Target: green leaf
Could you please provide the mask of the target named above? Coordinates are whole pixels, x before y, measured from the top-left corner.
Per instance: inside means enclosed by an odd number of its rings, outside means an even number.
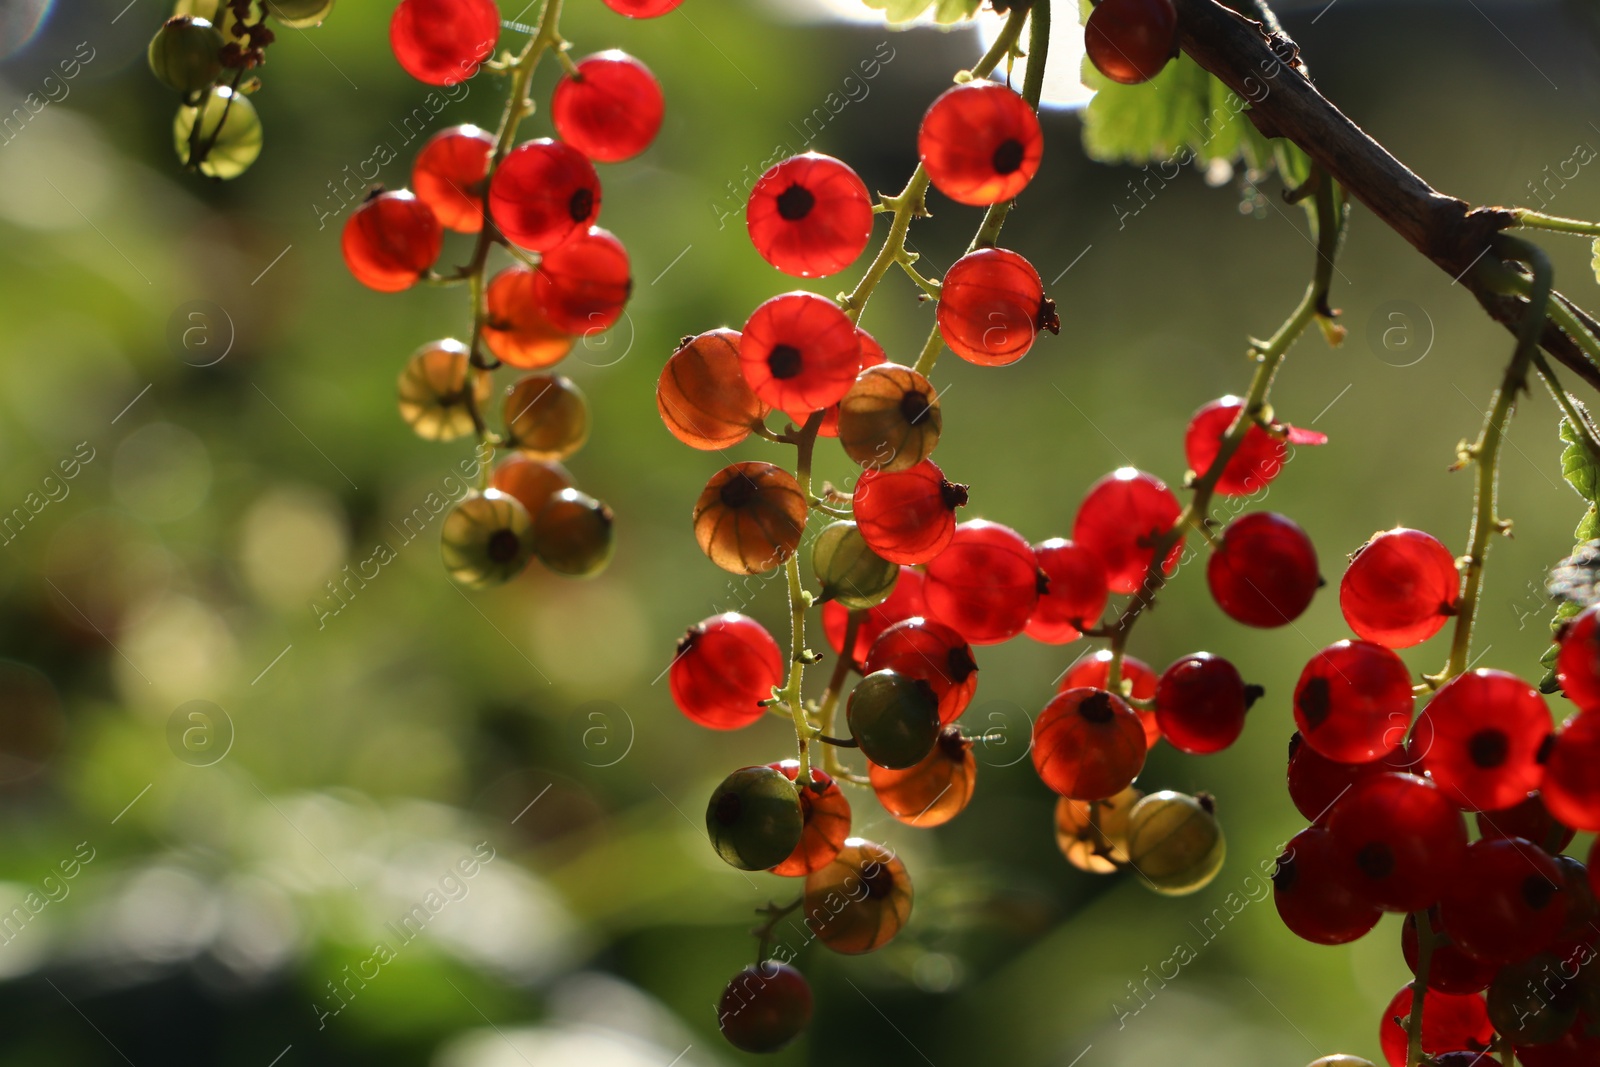
[[[868,8],[884,11],[887,18],[891,23],[901,23],[916,19],[930,8],[934,8],[934,17],[938,23],[948,25],[970,18],[977,12],[983,0],[863,0]]]
[[[1564,478],[1583,499],[1593,504],[1600,498],[1600,467],[1586,446],[1581,434],[1568,418],[1563,418],[1560,424],[1560,439],[1567,444],[1561,455],[1561,467]],[[1586,537],[1579,534],[1579,542],[1591,539],[1597,535],[1591,534]]]
[[[1561,457],[1562,476],[1589,505],[1574,532],[1575,547],[1573,553],[1554,567],[1546,588],[1557,601],[1557,609],[1550,625],[1553,634],[1590,604],[1600,601],[1600,466],[1569,419],[1563,418],[1560,425],[1560,438],[1565,444]],[[1540,659],[1547,671],[1538,688],[1547,695],[1560,690],[1553,669],[1559,646],[1552,644]]]
[[[1597,281],[1600,281],[1600,238],[1597,238],[1592,244],[1592,252],[1593,256],[1591,265],[1596,275]]]

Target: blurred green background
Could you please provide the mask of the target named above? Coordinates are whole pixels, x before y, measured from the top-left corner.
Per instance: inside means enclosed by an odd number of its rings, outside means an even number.
[[[846,158],[874,188],[897,190],[914,163],[915,123],[930,99],[979,53],[975,35],[803,19],[789,0],[689,0],[676,15],[634,24],[591,0],[570,0],[563,27],[579,54],[621,46],[654,68],[670,101],[663,135],[641,159],[605,168],[604,223],[630,246],[637,288],[626,320],[563,364],[592,400],[594,437],[569,467],[619,514],[617,558],[602,578],[580,584],[535,572],[501,590],[465,597],[443,575],[432,529],[408,544],[392,525],[449,481],[470,448],[417,441],[394,413],[394,377],[413,348],[469,326],[463,290],[369,293],[343,271],[337,230],[380,145],[397,154],[379,180],[404,186],[421,125],[496,124],[504,90],[486,75],[437,113],[387,50],[388,4],[343,0],[322,29],[282,32],[263,74],[264,156],[240,181],[216,186],[179,173],[171,152],[172,99],[144,69],[143,46],[167,12],[158,0],[13,0],[0,6],[5,125],[0,142],[0,512],[29,516],[0,537],[0,909],[28,906],[0,935],[0,1064],[708,1065],[742,1060],[717,1036],[713,1003],[727,977],[751,961],[753,909],[798,887],[725,867],[698,828],[705,795],[733,767],[788,756],[793,738],[774,720],[729,736],[698,730],[673,709],[661,678],[682,629],[714,611],[741,608],[779,629],[781,582],[734,583],[696,551],[688,511],[721,458],[676,444],[655,416],[652,384],[678,336],[740,321],[764,297],[794,287],[749,248],[739,212],[745,183],[834,91],[854,94],[810,146]],[[1313,649],[1346,635],[1330,588],[1294,628],[1256,633],[1226,622],[1195,571],[1182,574],[1136,634],[1133,653],[1157,666],[1201,647],[1228,656],[1267,691],[1239,745],[1213,758],[1155,754],[1140,784],[1216,794],[1230,842],[1229,865],[1207,891],[1177,900],[1069,868],[1052,842],[1052,800],[1024,757],[1026,719],[1085,645],[984,648],[972,729],[990,729],[973,806],[949,827],[918,833],[853,792],[856,830],[904,854],[918,891],[913,921],[887,950],[865,959],[803,953],[818,1000],[815,1026],[779,1063],[1294,1064],[1337,1050],[1374,1056],[1380,1010],[1406,978],[1395,917],[1352,948],[1315,949],[1286,933],[1267,899],[1262,871],[1302,823],[1282,787],[1292,683]],[[1014,368],[983,371],[945,355],[943,469],[973,487],[969,514],[1009,523],[1031,539],[1067,534],[1083,488],[1124,463],[1182,481],[1181,429],[1196,406],[1248,384],[1245,337],[1268,335],[1295,304],[1313,263],[1302,216],[1238,176],[1213,188],[1190,170],[1129,218],[1132,172],[1086,162],[1075,111],[1048,111],[1046,165],[1004,234],[1050,282],[1064,325]],[[1464,199],[1600,217],[1600,170],[1571,164],[1579,146],[1600,146],[1600,41],[1591,3],[1316,2],[1281,9],[1323,91],[1434,185]],[[1268,499],[1312,532],[1330,579],[1370,533],[1400,522],[1464,546],[1471,486],[1446,470],[1458,440],[1473,435],[1512,342],[1463,292],[1357,206],[1332,296],[1351,332],[1341,351],[1308,336],[1279,376],[1276,411],[1333,439],[1299,453]],[[1502,485],[1517,536],[1494,545],[1484,606],[1480,661],[1535,677],[1548,634],[1542,571],[1567,551],[1582,504],[1560,481],[1553,405],[1537,394],[1518,411]],[[863,320],[896,360],[910,361],[932,321],[911,285],[891,276]],[[964,246],[979,216],[939,198],[914,243],[940,269]],[[1585,242],[1552,237],[1559,286],[1597,307]],[[386,541],[398,555],[375,579],[329,590]],[[1183,943],[1197,954],[1175,980],[1145,983]],[[404,943],[392,929],[430,900],[426,932]],[[819,473],[843,482],[851,465],[825,444]],[[1406,655],[1419,671],[1443,661],[1442,638]],[[864,93],[845,77],[892,52]],[[1252,901],[1219,928],[1214,912],[1230,894]]]

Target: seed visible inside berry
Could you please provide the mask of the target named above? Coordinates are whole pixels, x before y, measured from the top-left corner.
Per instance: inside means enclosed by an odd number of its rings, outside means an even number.
[[[764,173],[752,189],[746,211],[746,222],[751,241],[764,259],[787,274],[803,277],[823,277],[844,270],[860,256],[870,238],[873,221],[872,199],[866,186],[853,169],[836,158],[812,152],[785,159]]]
[[[1038,120],[1028,102],[1010,88],[990,82],[974,81],[948,90],[934,101],[922,120],[918,137],[919,157],[936,189],[961,204],[984,206],[1013,198],[1025,188],[1038,170],[1043,148],[1043,139]]]

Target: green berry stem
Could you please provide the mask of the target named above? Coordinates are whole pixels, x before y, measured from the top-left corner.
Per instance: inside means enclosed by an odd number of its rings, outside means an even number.
[[[1515,221],[1515,225],[1585,236],[1600,237],[1600,224],[1574,219],[1551,215],[1525,208],[1517,208],[1509,210]]]
[[[805,617],[814,600],[802,585],[798,554],[790,556],[785,564],[791,625],[790,654],[790,672],[784,689],[774,692],[774,698],[787,708],[795,729],[799,766],[795,781],[797,788],[805,788],[810,782],[810,740],[818,731],[806,713],[803,701],[804,668],[812,657],[805,643]],[[793,439],[797,449],[796,477],[801,493],[807,500],[811,499],[813,451],[818,433],[825,411],[814,411]]]
[[[851,609],[848,614],[845,633],[841,645],[842,650],[834,665],[832,676],[818,710],[817,719],[822,730],[830,734],[835,732],[834,724],[840,696],[853,664],[852,655],[864,613],[861,609]],[[868,779],[845,768],[834,746],[829,745],[823,748],[824,770],[836,780],[867,785]]]
[[[1422,1067],[1424,1056],[1422,1048],[1422,1021],[1433,952],[1436,946],[1436,938],[1427,909],[1413,913],[1418,935],[1418,961],[1415,978],[1412,983],[1413,999],[1410,1015],[1407,1021],[1407,1048],[1406,1061],[1407,1067]]]
[[[1542,352],[1535,352],[1533,362],[1535,367],[1554,399],[1583,441],[1593,459],[1600,463],[1600,438],[1587,412],[1576,399],[1562,387],[1554,371]]]
[[[1556,323],[1568,336],[1578,344],[1593,361],[1600,364],[1600,341],[1574,313],[1563,298],[1553,298],[1549,303],[1547,310],[1550,319]]]

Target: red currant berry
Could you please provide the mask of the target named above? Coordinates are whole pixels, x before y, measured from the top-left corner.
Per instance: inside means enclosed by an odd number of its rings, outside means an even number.
[[[585,336],[609,329],[620,318],[632,288],[629,257],[622,243],[608,231],[596,226],[546,253],[534,275],[534,298],[547,321],[560,330],[572,335]]]
[[[677,8],[684,0],[603,0],[606,6],[618,13],[630,18],[652,18],[664,15]]]
[[[740,333],[724,327],[684,340],[681,347],[668,359],[657,384],[657,409],[668,430],[679,440],[697,449],[719,451],[743,441],[753,429],[762,426],[769,409],[750,389],[739,367]]]
[[[723,992],[718,1005],[718,1025],[726,1040],[735,1047],[749,1053],[772,1053],[784,1048],[808,1026],[812,1016],[813,1004],[811,988],[799,971],[782,962],[767,960],[735,975]],[[623,0],[606,0],[613,6]]]
[[[523,504],[530,517],[537,517],[552,497],[563,490],[573,487],[572,477],[558,462],[538,460],[519,453],[511,453],[495,469],[492,476],[492,487],[513,497]]]
[[[432,210],[408,190],[378,193],[370,197],[350,215],[342,232],[342,252],[347,268],[360,283],[381,292],[398,292],[409,288],[419,280],[437,259],[442,246],[442,229]]]
[[[1541,784],[1542,769],[1538,758],[1552,728],[1549,710],[1537,690],[1509,673],[1481,668],[1453,678],[1437,691],[1419,717],[1418,732],[1425,737],[1431,732],[1432,742],[1421,755],[1421,767],[1463,810],[1495,812],[1516,805]]]
[[[1253,422],[1239,447],[1230,458],[1216,481],[1215,491],[1222,496],[1252,495],[1264,489],[1281,471],[1287,456],[1287,446]],[[1237,396],[1224,396],[1203,406],[1193,415],[1185,436],[1186,462],[1198,478],[1209,473],[1229,429],[1245,405]]]
[[[1587,609],[1567,624],[1559,636],[1560,648],[1556,663],[1556,674],[1564,693],[1582,709],[1586,710],[1600,706],[1600,604]]]
[[[1333,840],[1326,830],[1312,826],[1293,837],[1278,860],[1272,878],[1276,908],[1285,925],[1301,939],[1321,945],[1340,945],[1359,939],[1374,927],[1382,915],[1381,909],[1354,894],[1343,879]]]
[[[857,327],[857,332],[861,347],[861,353],[859,366],[862,371],[887,362],[887,355],[879,343],[867,332]],[[818,430],[818,437],[839,437],[840,403],[835,403],[827,408]],[[785,413],[790,415],[791,419],[804,423],[807,413]]]
[[[1600,899],[1589,883],[1586,865],[1573,857],[1553,854],[1552,858],[1563,876],[1563,895],[1565,899],[1565,920],[1556,940],[1556,947],[1575,941],[1582,941],[1591,952],[1593,947],[1586,945],[1597,929],[1595,923],[1600,916]],[[1590,991],[1600,997],[1600,984]]]
[[[1436,634],[1455,613],[1459,590],[1459,578],[1454,558],[1446,547],[1431,535],[1412,529],[1398,528],[1377,534],[1353,555],[1340,586],[1340,605],[1347,623],[1358,636],[1393,648],[1411,647]]]
[[[1315,548],[1303,529],[1287,517],[1272,512],[1255,512],[1238,517],[1225,527],[1207,566],[1207,583],[1217,604],[1230,618],[1247,625],[1265,628],[1282,626],[1300,617],[1323,582],[1319,574]]]
[[[910,916],[914,890],[902,860],[885,846],[859,838],[849,838],[833,862],[807,876],[803,901],[804,923],[831,951],[851,955],[873,952],[893,940]]]
[[[1109,650],[1102,649],[1089,656],[1082,657],[1058,680],[1057,693],[1076,687],[1108,688],[1109,670],[1112,654]],[[1155,695],[1158,679],[1152,668],[1137,657],[1124,654],[1120,671],[1121,683],[1129,687],[1126,695],[1135,700],[1151,701]],[[1162,738],[1155,710],[1135,709],[1144,728],[1148,748],[1153,748]]]
[[[575,453],[587,441],[589,426],[587,403],[581,390],[569,379],[560,375],[539,374],[523,377],[507,390],[503,411],[508,445],[537,459],[561,460]]]
[[[1363,778],[1332,807],[1326,826],[1337,842],[1344,877],[1358,895],[1387,911],[1415,912],[1435,904],[1457,877],[1464,862],[1467,839],[1465,822],[1456,806],[1427,779],[1400,773],[1384,773]]]
[[[1547,754],[1540,788],[1544,803],[1552,815],[1566,825],[1582,831],[1600,831],[1600,712],[1581,712],[1566,722],[1555,736]]]
[[[956,720],[969,705],[978,684],[978,667],[969,645],[955,630],[939,622],[919,617],[911,617],[886,628],[872,644],[863,667],[864,674],[887,669],[928,682],[937,697],[940,722],[946,725]]]
[[[469,396],[480,409],[490,398],[493,383],[490,374],[471,367],[468,347],[456,339],[442,339],[422,345],[407,362],[397,381],[398,410],[403,420],[423,439],[441,441],[452,440],[474,432],[474,424],[468,404]]]
[[[823,277],[843,270],[858,258],[869,241],[873,224],[873,205],[868,189],[853,169],[831,156],[810,152],[784,160],[765,172],[752,189],[746,209],[747,228],[753,245],[767,262],[787,274],[803,277]]]
[[[1306,742],[1327,758],[1348,763],[1365,763],[1380,758],[1404,740],[1411,724],[1414,699],[1410,674],[1403,661],[1389,649],[1369,642],[1344,640],[1319,651],[1304,668],[1295,691],[1294,712],[1297,725]]]
[[[729,465],[710,479],[694,507],[693,520],[697,542],[709,558],[720,567],[738,575],[763,573],[780,566],[795,553],[805,526],[808,508],[806,499],[792,475],[775,465],[757,461]]]
[[[924,616],[926,612],[924,575],[919,571],[902,565],[892,592],[885,601],[860,613],[860,621],[850,658],[854,664],[863,664],[876,640],[888,627],[910,618]],[[851,612],[835,600],[823,604],[822,616],[825,635],[831,649],[837,654],[844,654],[843,645]]]
[[[531,517],[516,499],[495,489],[467,495],[446,514],[441,530],[441,556],[447,573],[457,584],[470,588],[482,588],[508,581],[525,569],[535,550]]]
[[[881,558],[900,564],[921,564],[936,557],[950,544],[956,529],[955,509],[966,504],[968,487],[946,481],[939,467],[928,459],[905,471],[888,473],[872,467],[864,471],[852,496],[853,509],[861,534],[870,548]]]
[[[918,133],[918,155],[933,185],[951,199],[966,205],[985,206],[1016,197],[1038,172],[1043,148],[1043,138],[1038,119],[1030,105],[1013,90],[995,83],[976,81],[950,89],[936,99],[925,114]]]
[[[1486,994],[1489,1017],[1501,1037],[1518,1045],[1535,1047],[1555,1043],[1573,1029],[1579,1014],[1579,992],[1575,981],[1566,980],[1562,972],[1568,965],[1554,953],[1545,952],[1532,955],[1504,967],[1492,982]]]
[[[1489,813],[1479,812],[1475,819],[1482,838],[1519,837],[1533,842],[1552,855],[1563,851],[1575,837],[1575,830],[1559,822],[1545,806],[1541,793],[1535,791],[1514,806]]]
[[[1434,993],[1425,997],[1422,1021],[1422,1050],[1430,1055],[1471,1048],[1481,1050],[1489,1047],[1495,1035],[1483,996],[1478,995],[1462,996]],[[1413,992],[1409,984],[1397,993],[1383,1012],[1379,1030],[1380,1044],[1389,1067],[1408,1067],[1406,1022],[1412,1010]]]
[[[678,642],[676,656],[669,668],[669,687],[675,704],[689,719],[714,730],[731,730],[749,726],[767,713],[759,702],[772,699],[772,689],[784,683],[784,658],[776,642],[761,624],[742,614],[731,612],[709,618],[690,628]]]
[[[483,190],[496,142],[493,134],[469,124],[451,127],[437,133],[420,150],[413,164],[412,184],[418,198],[429,206],[444,228],[463,233],[477,233],[482,229],[484,209]]]
[[[1306,743],[1297,731],[1290,739],[1287,778],[1288,792],[1297,810],[1312,824],[1322,824],[1335,802],[1366,777],[1390,771],[1407,771],[1413,765],[1404,746],[1398,744],[1380,758],[1364,763],[1348,763],[1331,760]]]
[[[773,407],[792,413],[815,411],[840,401],[852,387],[860,370],[860,340],[854,324],[833,301],[809,292],[792,292],[769,299],[754,310],[741,333],[740,358],[744,377],[757,396]]]
[[[782,876],[797,877],[804,876],[823,867],[835,858],[849,835],[851,812],[848,802],[833,779],[821,770],[813,767],[811,771],[811,787],[798,790],[804,825],[800,842],[788,858],[771,869],[771,873]],[[768,765],[781,772],[791,781],[797,780],[800,767],[796,759]]]
[[[1196,755],[1215,753],[1229,747],[1243,731],[1247,709],[1263,694],[1259,686],[1246,686],[1238,672],[1229,661],[1208,653],[1198,653],[1181,658],[1166,669],[1158,681],[1155,698],[1157,720],[1162,735],[1179,751]]]
[[[1076,688],[1059,694],[1046,706],[1034,724],[1032,758],[1040,778],[1058,794],[1079,800],[1102,800],[1117,794],[1134,782],[1143,767],[1147,749],[1144,728],[1129,706],[1119,697],[1100,689]]]
[[[926,378],[912,369],[894,363],[882,363],[861,371],[838,406],[838,438],[846,454],[860,466],[893,473],[907,470],[926,459],[936,447],[942,430],[942,417],[937,392]]]
[[[788,857],[801,840],[804,824],[796,786],[780,772],[766,766],[752,766],[739,769],[726,777],[712,793],[705,815],[707,834],[714,851],[726,862],[738,869],[748,871],[769,869]]]
[[[489,197],[490,214],[502,234],[514,244],[542,254],[583,233],[595,222],[601,207],[601,186],[592,164],[581,152],[569,145],[549,139],[539,139],[523,143],[511,151],[500,164],[490,182]]]
[[[492,54],[499,36],[500,18],[498,7],[492,0],[400,0],[390,23],[391,47],[401,67],[418,80],[431,85],[451,86],[471,78],[477,71],[480,64]]]
[[[534,297],[536,270],[519,264],[500,271],[491,280],[486,293],[487,316],[482,335],[491,352],[509,366],[524,369],[542,369],[560,362],[571,351],[573,339],[549,322]]]
[[[1046,644],[1068,644],[1081,636],[1080,626],[1098,622],[1109,597],[1104,565],[1095,553],[1069,540],[1057,538],[1033,545],[1037,566],[1048,578],[1048,591],[1041,595],[1025,629],[1029,637]]]
[[[1127,466],[1100,479],[1090,487],[1075,517],[1072,540],[1096,553],[1106,565],[1109,589],[1117,593],[1134,593],[1145,581],[1154,559],[1156,541],[1169,533],[1182,510],[1176,498],[1159,478]],[[1182,551],[1181,537],[1171,548],[1161,566],[1169,576],[1175,570]]]
[[[651,71],[637,59],[615,49],[589,56],[577,63],[575,72],[564,75],[553,90],[550,104],[552,121],[558,136],[595,162],[617,162],[635,156],[648,147],[660,128],[665,110],[661,88]]]
[[[1440,928],[1436,907],[1428,912],[1435,942],[1430,960],[1428,983],[1429,990],[1454,995],[1470,995],[1486,989],[1499,969],[1498,965],[1478,959],[1461,950]],[[1419,965],[1420,953],[1416,914],[1406,916],[1402,930],[1402,951],[1408,966],[1415,976]]]
[[[1154,78],[1178,52],[1178,20],[1173,0],[1102,0],[1085,23],[1085,49],[1087,56],[1101,74],[1112,81],[1128,85],[1140,84]]]
[[[1546,948],[1561,930],[1566,914],[1565,876],[1552,859],[1534,844],[1519,838],[1495,838],[1476,841],[1466,848],[1465,859],[1444,894],[1439,907],[1441,927],[1458,947],[1479,959],[1506,965]]]
[[[1009,250],[986,247],[963,256],[946,272],[936,309],[937,325],[946,344],[960,357],[979,366],[1004,366],[1018,361],[1028,352],[1041,328],[1058,334],[1059,323],[1054,302],[1045,298],[1041,278],[1027,259]]]
[[[958,728],[948,726],[942,730],[934,747],[923,760],[909,768],[894,771],[869,762],[868,777],[877,798],[889,814],[898,821],[921,828],[929,828],[947,823],[962,811],[970,801],[975,787],[976,762],[971,753],[972,742],[963,737]]]
[[[982,519],[959,523],[948,547],[927,565],[925,595],[930,615],[954,628],[973,644],[998,644],[1022,632],[1037,603],[1040,591],[1047,583],[1027,542],[1011,528]]]
[[[541,563],[555,573],[573,577],[593,577],[606,567],[614,550],[614,514],[608,506],[592,497],[573,488],[557,491],[534,519],[534,549]]]

